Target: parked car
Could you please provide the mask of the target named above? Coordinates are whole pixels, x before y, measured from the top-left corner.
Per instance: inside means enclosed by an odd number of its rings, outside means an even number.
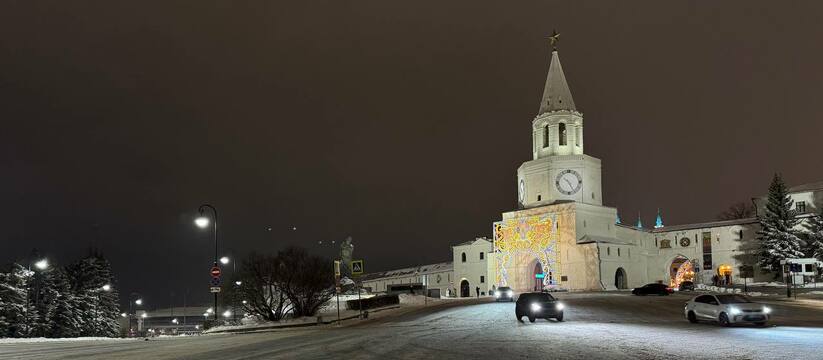
[[[701,295],[692,299],[685,304],[684,314],[691,323],[695,323],[701,320],[717,321],[722,326],[729,326],[736,323],[753,323],[760,326],[764,326],[770,318],[772,310],[768,306],[750,301],[746,296],[735,294],[721,294],[719,295]]]
[[[530,322],[534,323],[537,318],[543,318],[547,320],[553,318],[560,322],[564,320],[564,311],[565,305],[550,294],[543,292],[532,292],[520,294],[517,300],[515,308],[516,318],[521,322],[523,316],[527,316]]]
[[[494,293],[494,294],[496,301],[507,301],[511,302],[514,301],[514,294],[513,290],[509,287],[499,287]]]
[[[665,284],[655,283],[651,283],[638,288],[634,288],[632,291],[633,295],[643,296],[648,295],[661,295],[659,296],[669,295],[673,293],[673,289]]]
[[[679,291],[693,291],[695,290],[695,286],[693,282],[691,281],[684,281],[680,283],[679,287]]]

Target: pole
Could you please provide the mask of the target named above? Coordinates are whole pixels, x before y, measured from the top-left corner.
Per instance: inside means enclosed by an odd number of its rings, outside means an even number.
[[[359,282],[356,282],[357,285],[358,299],[359,317],[361,319],[363,319],[363,312],[361,298],[361,289],[362,283],[358,281]]]
[[[428,292],[428,281],[427,274],[424,274],[424,306],[427,306]]]
[[[214,218],[213,219],[214,246],[215,251],[214,254],[214,266],[218,266],[218,235],[217,226],[218,218],[217,211],[212,205],[204,204],[199,207],[199,213],[203,214],[205,208],[209,208],[213,213]],[[218,318],[218,310],[217,301],[218,293],[214,292],[214,316],[215,326]]]
[[[186,301],[186,297],[188,290],[187,288],[183,295],[183,325],[185,329],[186,323]]]
[[[339,291],[336,287],[337,308],[337,325],[340,326],[340,320],[341,322],[340,315],[340,304],[339,295]]]

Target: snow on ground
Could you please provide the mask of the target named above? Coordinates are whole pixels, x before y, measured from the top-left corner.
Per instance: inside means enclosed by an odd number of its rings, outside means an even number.
[[[132,338],[120,338],[98,337],[86,337],[64,338],[46,338],[41,337],[37,338],[0,338],[0,344],[34,343],[63,342],[95,341],[132,341],[136,339]]]

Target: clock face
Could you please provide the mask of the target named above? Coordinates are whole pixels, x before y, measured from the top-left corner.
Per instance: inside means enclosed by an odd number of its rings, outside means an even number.
[[[682,247],[686,247],[690,245],[690,239],[686,237],[684,237],[680,239],[680,244]]]
[[[518,191],[519,201],[521,204],[524,203],[525,197],[525,182],[522,178],[519,183]]]
[[[579,173],[573,170],[563,170],[557,175],[556,180],[556,186],[559,192],[566,195],[571,195],[577,193],[582,187],[582,179]]]

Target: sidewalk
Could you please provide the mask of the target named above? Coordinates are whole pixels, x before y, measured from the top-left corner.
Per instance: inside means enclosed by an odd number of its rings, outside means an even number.
[[[250,324],[227,326],[220,326],[204,331],[204,334],[235,333],[253,332],[257,331],[285,329],[334,324],[338,322],[336,310],[334,313],[329,312],[325,312],[315,317],[303,317],[295,319],[288,319],[277,322],[266,322]],[[340,311],[340,322],[347,320],[359,318],[360,314],[359,310],[347,310]],[[369,314],[395,309],[399,309],[401,305],[391,305],[389,306],[367,310]]]

